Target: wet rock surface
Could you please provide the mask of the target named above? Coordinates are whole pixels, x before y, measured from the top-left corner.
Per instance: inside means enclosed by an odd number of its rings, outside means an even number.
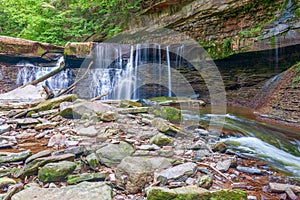
[[[52,111],[33,119],[41,124],[46,121],[58,124],[44,129],[35,129],[31,122],[33,118],[24,117],[14,119],[8,115],[12,111],[1,111],[2,124],[4,128],[0,138],[11,137],[9,146],[5,146],[0,152],[0,190],[1,196],[12,196],[13,200],[24,199],[100,199],[152,199],[186,199],[190,198],[201,199],[249,199],[258,198],[278,199],[284,194],[290,198],[300,193],[296,181],[290,181],[279,173],[268,169],[266,163],[260,162],[237,155],[227,154],[228,148],[225,144],[219,141],[221,133],[213,134],[200,127],[184,129],[179,125],[164,119],[155,117],[149,108],[145,109],[137,104],[126,102],[121,103],[123,108],[118,108],[114,105],[108,105],[104,103],[94,102],[88,105],[100,106],[99,113],[94,113],[87,109],[87,114],[83,113],[80,118],[65,118],[61,116],[61,109],[65,109],[64,104],[72,107],[78,103],[70,101],[69,96],[66,101],[56,101],[55,106],[42,106],[47,112],[46,107]],[[118,117],[111,120],[101,118],[101,113],[108,113],[118,111]],[[21,121],[25,123],[19,125]]]

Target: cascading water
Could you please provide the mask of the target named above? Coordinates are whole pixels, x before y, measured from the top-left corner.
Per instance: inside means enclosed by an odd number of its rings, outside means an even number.
[[[89,85],[89,94],[84,94],[83,96],[90,98],[103,94],[109,94],[103,99],[138,99],[146,96],[145,91],[140,90],[140,86],[145,82],[145,79],[155,80],[155,84],[159,85],[163,85],[167,88],[167,92],[160,87],[153,87],[152,91],[148,90],[146,95],[153,96],[172,96],[172,83],[171,64],[175,67],[179,66],[182,61],[181,55],[184,51],[184,45],[176,47],[174,54],[177,54],[173,61],[171,57],[170,47],[168,46],[164,48],[157,44],[144,44],[130,45],[98,44],[95,48],[94,52],[96,56],[95,59],[95,66],[88,74],[87,81]],[[151,64],[157,66],[151,68]]]
[[[57,62],[55,66],[56,67],[39,67],[27,62],[20,62],[15,66],[20,67],[18,73],[16,83],[19,86],[24,85],[43,76],[56,69],[60,66],[63,61],[64,63],[64,58],[60,57]],[[39,83],[37,86],[39,86],[46,85],[48,89],[54,92],[55,93],[60,90],[67,87],[71,84],[72,76],[70,69],[64,69],[64,70],[53,76],[44,81]]]

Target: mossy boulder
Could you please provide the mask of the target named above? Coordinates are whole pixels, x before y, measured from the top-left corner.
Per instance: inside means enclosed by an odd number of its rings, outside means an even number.
[[[159,133],[157,134],[151,138],[150,139],[150,143],[155,144],[159,146],[164,146],[168,145],[173,142],[173,139],[172,138],[165,135],[161,133]]]
[[[187,199],[194,200],[208,200],[210,197],[210,193],[208,190],[194,186],[186,186],[188,187],[183,187],[172,189],[165,188],[161,187],[151,187],[146,190],[147,196],[147,200],[183,200]]]
[[[163,106],[161,107],[156,108],[153,110],[153,114],[157,116],[161,117],[168,120],[172,122],[180,122],[182,119],[182,114],[181,110],[178,109],[173,107]]]
[[[245,191],[239,190],[231,190],[223,189],[225,190],[220,190],[212,192],[211,191],[211,196],[210,200],[221,200],[225,199],[236,200],[247,200],[247,195]]]
[[[62,162],[55,163],[51,163],[47,164],[41,168],[38,172],[38,177],[40,181],[45,182],[51,182],[62,181],[66,176],[74,171],[76,167],[76,163],[68,161],[60,161]]]
[[[142,107],[142,104],[138,102],[127,100],[121,100],[119,104],[118,103],[118,107],[123,108],[138,107]]]

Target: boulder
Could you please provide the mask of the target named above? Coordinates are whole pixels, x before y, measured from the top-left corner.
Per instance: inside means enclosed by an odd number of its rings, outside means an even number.
[[[54,163],[49,163],[42,167],[38,172],[38,177],[40,181],[45,182],[51,182],[62,181],[66,176],[74,171],[76,167],[76,165],[74,162],[66,161],[60,161],[62,162]]]
[[[75,184],[85,181],[104,181],[106,177],[106,173],[105,172],[101,172],[99,173],[84,173],[75,175],[71,175],[67,176],[67,183],[70,184]]]
[[[173,189],[170,189],[162,187],[151,187],[146,189],[147,199],[148,200],[165,200],[186,199],[209,200],[211,195],[209,191],[205,189],[194,186],[189,186],[185,187],[181,187]]]
[[[213,180],[211,175],[204,175],[200,177],[199,177],[196,182],[197,182],[197,185],[202,188],[209,189],[213,184]]]
[[[178,109],[173,107],[163,106],[162,107],[158,107],[153,110],[153,114],[159,117],[161,117],[168,120],[172,122],[180,122],[182,119],[182,115],[181,110]]]
[[[191,162],[186,162],[188,163],[181,164],[171,168],[165,170],[159,173],[158,172],[157,178],[158,182],[159,180],[161,184],[164,185],[170,180],[175,181],[184,181],[189,177],[193,176],[196,173],[197,169],[197,165],[196,164]]]
[[[122,159],[133,154],[135,150],[133,146],[126,142],[121,141],[120,143],[116,144],[109,144],[101,148],[96,151],[96,154],[99,159],[101,163],[109,167],[113,165],[116,165],[120,163]]]
[[[165,120],[161,118],[154,118],[152,121],[152,126],[156,127],[158,131],[159,130],[161,132],[165,133],[170,130],[169,123]]]
[[[124,187],[129,193],[136,193],[141,191],[147,183],[153,181],[153,174],[155,170],[161,170],[169,167],[172,165],[167,160],[166,158],[158,157],[152,157],[154,158],[146,157],[127,157],[122,160],[122,162],[117,166],[116,171],[116,175],[117,183],[120,187]]]
[[[100,120],[107,122],[109,122],[117,120],[118,116],[118,113],[115,111],[107,111],[107,112],[99,114],[98,114],[100,118]]]
[[[97,170],[99,165],[99,160],[95,153],[91,153],[93,154],[89,154],[86,158],[86,160],[91,168],[94,170]]]
[[[75,155],[73,154],[65,154],[63,155],[55,156],[41,157],[34,160],[26,164],[25,165],[20,171],[16,172],[15,177],[18,178],[37,174],[39,168],[49,163],[57,162],[66,160],[69,161],[73,161],[75,157]]]
[[[76,129],[77,135],[82,136],[94,137],[96,136],[98,132],[94,126],[90,126],[86,127],[81,126],[77,128]]]
[[[16,101],[21,102],[25,102],[38,100],[42,100],[46,98],[47,96],[47,95],[43,88],[34,86],[32,85],[27,85],[23,87],[19,87],[13,90],[6,93],[0,94],[0,102]]]
[[[161,133],[159,133],[157,134],[151,138],[150,139],[150,143],[155,144],[161,147],[161,146],[165,146],[168,145],[173,142],[173,139],[172,138],[165,135]]]
[[[112,188],[108,185],[103,182],[82,182],[76,185],[59,188],[41,188],[37,186],[33,186],[29,187],[14,195],[13,194],[12,200],[36,199],[58,200],[59,199],[65,200],[70,199],[77,199],[92,200],[99,199],[100,196],[102,200],[112,200]]]

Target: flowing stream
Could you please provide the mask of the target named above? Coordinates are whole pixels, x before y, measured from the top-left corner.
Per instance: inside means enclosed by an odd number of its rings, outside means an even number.
[[[266,161],[273,167],[289,175],[300,178],[300,134],[299,130],[287,128],[258,121],[249,109],[229,107],[228,112],[225,116],[225,124],[219,124],[219,126],[223,126],[223,131],[228,135],[222,139],[229,147],[231,149],[238,153],[246,156],[260,159]],[[209,123],[210,120],[213,116],[217,123],[218,116],[223,116],[221,115],[211,114],[208,107],[208,109],[201,110],[200,116],[187,110],[184,115],[188,118],[195,118],[204,126]]]

